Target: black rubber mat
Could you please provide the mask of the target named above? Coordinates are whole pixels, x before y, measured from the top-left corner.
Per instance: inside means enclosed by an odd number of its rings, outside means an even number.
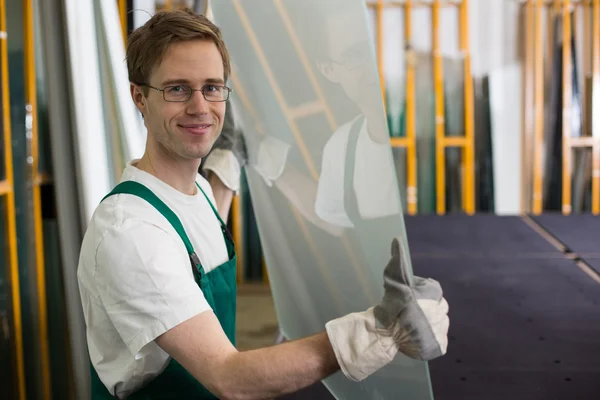
[[[538,216],[532,216],[531,218],[538,223],[571,251],[580,254],[595,254],[600,257],[600,216],[594,216],[590,214],[581,214],[565,216],[560,214],[545,214]]]
[[[436,399],[537,399],[541,400],[560,399],[600,399],[600,286],[569,260],[552,259],[474,260],[453,261],[421,258],[413,260],[417,270],[440,281],[450,306],[449,352],[443,357],[430,363],[430,372]]]
[[[405,222],[411,255],[418,257],[422,255],[432,256],[459,255],[469,256],[502,257],[519,255],[521,257],[561,256],[559,252],[547,241],[539,235],[519,217],[508,216],[504,217],[495,216],[491,214],[479,214],[474,216],[458,215],[435,216],[405,216]]]
[[[566,216],[559,214],[545,214],[538,216],[530,217],[541,226],[565,246],[568,251],[576,254],[591,267],[600,273],[600,216],[594,216],[590,214],[577,214]]]

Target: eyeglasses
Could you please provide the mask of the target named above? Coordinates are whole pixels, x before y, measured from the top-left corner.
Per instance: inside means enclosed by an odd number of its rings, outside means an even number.
[[[194,91],[201,91],[205,99],[210,102],[223,102],[228,100],[231,89],[225,86],[223,86],[208,84],[199,89],[193,89],[187,85],[181,85],[167,86],[162,89],[145,84],[140,84],[163,93],[163,99],[168,102],[185,102],[189,100]]]
[[[362,43],[349,49],[342,54],[339,60],[330,59],[333,63],[344,66],[347,70],[352,71],[360,68],[364,66],[371,57],[370,49],[368,45]]]

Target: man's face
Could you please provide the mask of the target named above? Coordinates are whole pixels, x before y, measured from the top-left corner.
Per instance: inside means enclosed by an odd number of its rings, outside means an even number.
[[[137,107],[144,116],[145,125],[148,131],[148,140],[153,140],[174,159],[200,159],[208,154],[222,129],[226,105],[226,102],[210,102],[205,99],[201,91],[193,91],[189,100],[182,102],[168,102],[164,100],[162,92],[149,88],[147,96],[142,95],[140,87],[132,85],[132,94]],[[155,67],[147,84],[161,90],[167,86],[186,85],[194,89],[199,89],[206,85],[224,86],[224,70],[222,58],[217,47],[212,41],[201,40],[172,43],[159,66]]]
[[[318,66],[324,75],[333,82],[339,83],[348,97],[357,104],[363,113],[369,113],[368,109],[375,107],[376,109],[381,96],[377,71],[372,60],[372,54],[369,42],[369,35],[367,31],[356,26],[355,21],[364,17],[353,10],[346,10],[328,17],[326,30],[327,48],[327,55],[324,61]]]

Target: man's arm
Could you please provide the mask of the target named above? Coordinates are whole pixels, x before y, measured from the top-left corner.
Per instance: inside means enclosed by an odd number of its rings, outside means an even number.
[[[208,311],[200,314],[166,332],[156,339],[156,343],[176,360],[199,381],[218,397],[225,399],[258,399],[271,398],[294,392],[329,376],[339,369],[335,354],[325,332],[306,338],[260,349],[240,352],[229,342],[213,312]]]
[[[106,232],[97,250],[94,281],[107,314],[130,352],[143,357],[149,349],[148,344],[154,342],[175,359],[214,394],[225,399],[248,399],[274,397],[293,392],[325,378],[339,369],[351,380],[360,381],[392,361],[399,351],[425,361],[444,353],[447,343],[448,307],[438,282],[428,279],[415,279],[414,288],[409,288],[402,278],[409,275],[408,265],[401,265],[400,249],[396,249],[384,275],[386,292],[380,311],[388,317],[381,326],[373,308],[334,319],[324,324],[326,333],[264,349],[239,352],[230,343],[192,276],[184,246],[163,228],[164,221],[158,216],[142,223],[133,217]],[[438,352],[432,344],[435,340],[440,343]],[[148,206],[140,198],[138,207]]]
[[[238,352],[229,341],[216,317],[194,279],[183,242],[166,231],[167,223],[162,216],[150,214],[147,221],[140,222],[137,213],[135,218],[130,218],[105,232],[95,254],[85,255],[97,259],[93,283],[97,288],[105,311],[131,354],[143,357],[156,348],[148,344],[156,344],[173,357],[200,382],[216,395],[224,399],[244,399],[265,398],[291,392],[317,381],[337,370],[336,358],[325,334],[256,351]],[[99,212],[114,214],[115,206],[105,204]],[[133,198],[136,207],[151,207],[141,199]],[[117,213],[127,215],[128,210]]]

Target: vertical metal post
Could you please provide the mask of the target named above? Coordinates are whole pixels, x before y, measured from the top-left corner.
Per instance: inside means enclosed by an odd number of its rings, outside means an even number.
[[[596,215],[600,214],[600,0],[593,0],[592,16],[593,20],[592,25],[592,80],[591,96],[592,100],[591,115],[592,136],[594,141],[592,151],[593,151],[592,194],[592,213]]]
[[[572,149],[570,140],[572,135],[571,122],[572,115],[571,110],[572,96],[572,88],[571,79],[572,75],[571,48],[571,7],[570,0],[563,0],[562,7],[562,47],[563,45],[562,57],[562,154],[562,213],[566,215],[570,214],[572,209],[572,195],[571,191],[572,183]]]
[[[523,97],[523,118],[522,153],[521,157],[522,167],[522,181],[521,212],[528,213],[531,209],[530,197],[532,194],[531,188],[532,176],[531,152],[532,154],[532,138],[534,129],[532,112],[534,99],[532,90],[534,75],[534,15],[533,0],[527,0],[524,13],[525,35],[525,42],[524,57],[522,97]]]
[[[535,38],[534,42],[535,50],[534,52],[535,84],[534,88],[535,92],[534,109],[535,115],[534,140],[533,149],[534,150],[533,183],[533,214],[541,214],[543,210],[543,161],[542,157],[543,145],[543,131],[544,125],[543,121],[544,111],[544,105],[543,46],[543,14],[544,4],[543,0],[537,0],[535,6]]]
[[[465,108],[464,112],[465,142],[462,154],[462,162],[464,178],[463,191],[463,204],[464,210],[467,214],[471,215],[475,213],[475,175],[474,126],[474,98],[469,45],[468,12],[469,0],[462,0],[459,9],[459,33],[460,49],[463,55],[464,69],[464,104]]]
[[[47,307],[44,248],[42,219],[39,162],[39,148],[36,81],[35,60],[33,11],[33,0],[24,0],[24,32],[25,48],[24,52],[25,74],[26,125],[28,137],[31,136],[31,152],[28,162],[31,167],[34,221],[36,272],[38,298],[40,358],[44,398],[51,399],[51,382],[50,378]]]
[[[232,214],[232,231],[237,261],[237,267],[236,278],[238,283],[242,283],[244,281],[243,270],[243,257],[242,234],[241,220],[242,216],[241,211],[241,207],[239,195],[233,195],[231,210]]]
[[[118,4],[119,14],[121,25],[123,38],[125,45],[127,42],[128,35],[127,24],[127,0],[118,0]]]
[[[8,63],[7,28],[6,19],[6,5],[5,0],[0,0],[0,42],[1,60],[2,100],[3,107],[2,114],[4,129],[3,133],[4,143],[4,159],[6,175],[6,179],[9,189],[6,194],[6,212],[7,228],[9,273],[13,314],[15,367],[17,380],[18,400],[26,400],[25,374],[23,348],[22,318],[19,274],[17,252],[15,199],[14,194],[14,181],[10,109]]]
[[[261,258],[261,267],[263,279],[263,283],[266,285],[269,285],[268,269],[267,268],[265,259],[264,254]]]
[[[591,104],[590,97],[592,93],[590,83],[592,59],[593,55],[592,39],[591,35],[593,27],[591,24],[591,18],[592,2],[584,2],[574,5],[576,15],[583,14],[583,26],[582,30],[583,36],[583,52],[582,56],[583,60],[581,93],[582,133],[582,137],[592,136],[591,125],[591,121],[592,117],[590,105]],[[585,181],[590,180],[592,184],[592,202],[591,207],[592,214],[594,206],[593,195],[593,185],[594,153],[596,145],[593,138],[590,145],[591,155],[590,159],[591,169],[584,171]],[[579,21],[578,17],[574,17],[574,25]],[[587,160],[587,157],[583,159]]]
[[[432,40],[433,62],[433,73],[435,97],[435,127],[436,149],[436,208],[439,215],[445,214],[446,206],[445,185],[446,187],[445,174],[445,127],[444,104],[443,71],[443,61],[441,53],[439,36],[440,16],[440,0],[434,0],[432,7]]]
[[[406,65],[406,127],[407,149],[407,206],[409,215],[415,215],[418,211],[418,187],[417,178],[416,145],[416,121],[415,116],[416,112],[415,103],[415,73],[416,55],[412,47],[412,0],[406,0],[404,10]]]

